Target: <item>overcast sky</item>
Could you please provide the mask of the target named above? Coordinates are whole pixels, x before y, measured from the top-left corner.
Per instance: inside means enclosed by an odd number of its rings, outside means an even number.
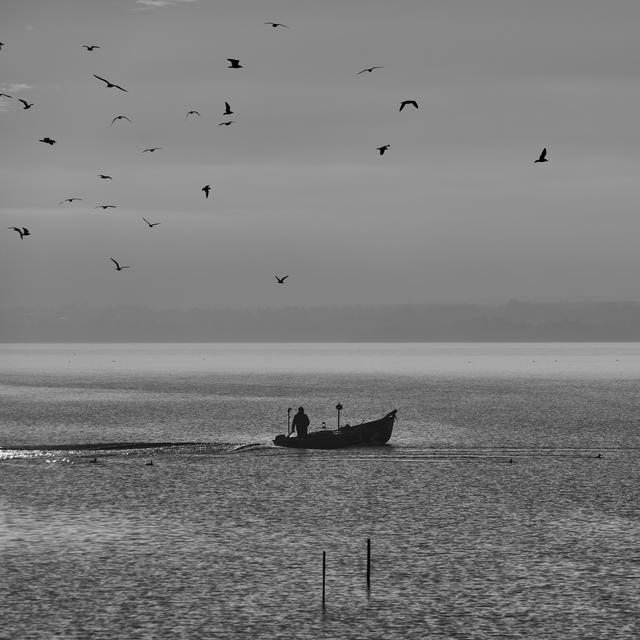
[[[359,305],[398,303],[640,299],[640,2],[629,0],[108,0],[1,0],[0,11],[0,91],[35,103],[28,111],[15,99],[0,98],[0,306],[142,304],[158,308]],[[91,74],[105,77],[129,90],[108,89]],[[397,110],[404,99],[416,99],[420,109]],[[548,164],[533,164],[543,147],[548,147]],[[30,228],[32,235],[21,241],[13,226]],[[239,58],[244,69],[228,69],[227,58]],[[117,273],[110,256],[132,268]],[[276,284],[274,274],[290,276],[285,286]],[[214,188],[208,201],[200,189],[208,183]],[[58,142],[51,147],[38,141],[47,135]],[[99,204],[116,204],[108,213],[93,207]],[[291,28],[271,28],[265,21],[282,22]],[[356,73],[375,64],[385,67],[370,73]],[[63,199],[76,196],[84,201],[58,205]],[[162,224],[149,230],[142,217]],[[225,100],[235,114],[223,117]],[[132,119],[109,124],[120,113]],[[141,153],[150,146],[164,147],[155,153]],[[98,44],[101,48],[88,52],[81,45]],[[382,158],[375,147],[391,145]],[[184,117],[193,108],[202,116]]]

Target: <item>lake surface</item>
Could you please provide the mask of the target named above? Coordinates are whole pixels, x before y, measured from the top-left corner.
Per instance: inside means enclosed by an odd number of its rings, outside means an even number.
[[[636,638],[640,633],[640,418],[639,413],[640,345],[636,344],[237,344],[110,344],[0,345],[0,638],[255,638],[259,639],[588,638]],[[315,429],[323,422],[335,426],[337,402],[344,404],[341,420],[353,424],[398,410],[398,419],[389,446],[326,451],[279,449],[270,444],[275,434],[287,432],[287,408],[304,405]],[[327,552],[326,611],[321,608],[322,550]],[[366,593],[366,538],[372,545],[371,592]]]

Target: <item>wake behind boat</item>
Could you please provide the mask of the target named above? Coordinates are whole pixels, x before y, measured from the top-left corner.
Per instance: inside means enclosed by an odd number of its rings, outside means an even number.
[[[393,410],[382,418],[354,426],[346,425],[335,430],[322,430],[311,432],[302,437],[292,437],[282,434],[276,436],[273,442],[277,446],[295,448],[332,449],[359,445],[372,446],[386,444],[391,437],[397,410]]]

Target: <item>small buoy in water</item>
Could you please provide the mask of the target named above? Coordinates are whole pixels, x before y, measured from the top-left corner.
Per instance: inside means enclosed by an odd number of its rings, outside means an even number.
[[[153,461],[151,461],[153,460],[149,461],[145,463],[147,467],[148,466],[153,466]]]

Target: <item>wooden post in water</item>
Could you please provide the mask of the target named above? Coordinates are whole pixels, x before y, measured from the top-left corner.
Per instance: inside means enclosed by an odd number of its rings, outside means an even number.
[[[322,564],[322,609],[325,610],[325,589],[326,567],[326,551],[323,551]]]
[[[370,578],[371,556],[371,542],[370,538],[367,538],[367,553],[366,576],[366,581],[367,595],[370,596]]]

